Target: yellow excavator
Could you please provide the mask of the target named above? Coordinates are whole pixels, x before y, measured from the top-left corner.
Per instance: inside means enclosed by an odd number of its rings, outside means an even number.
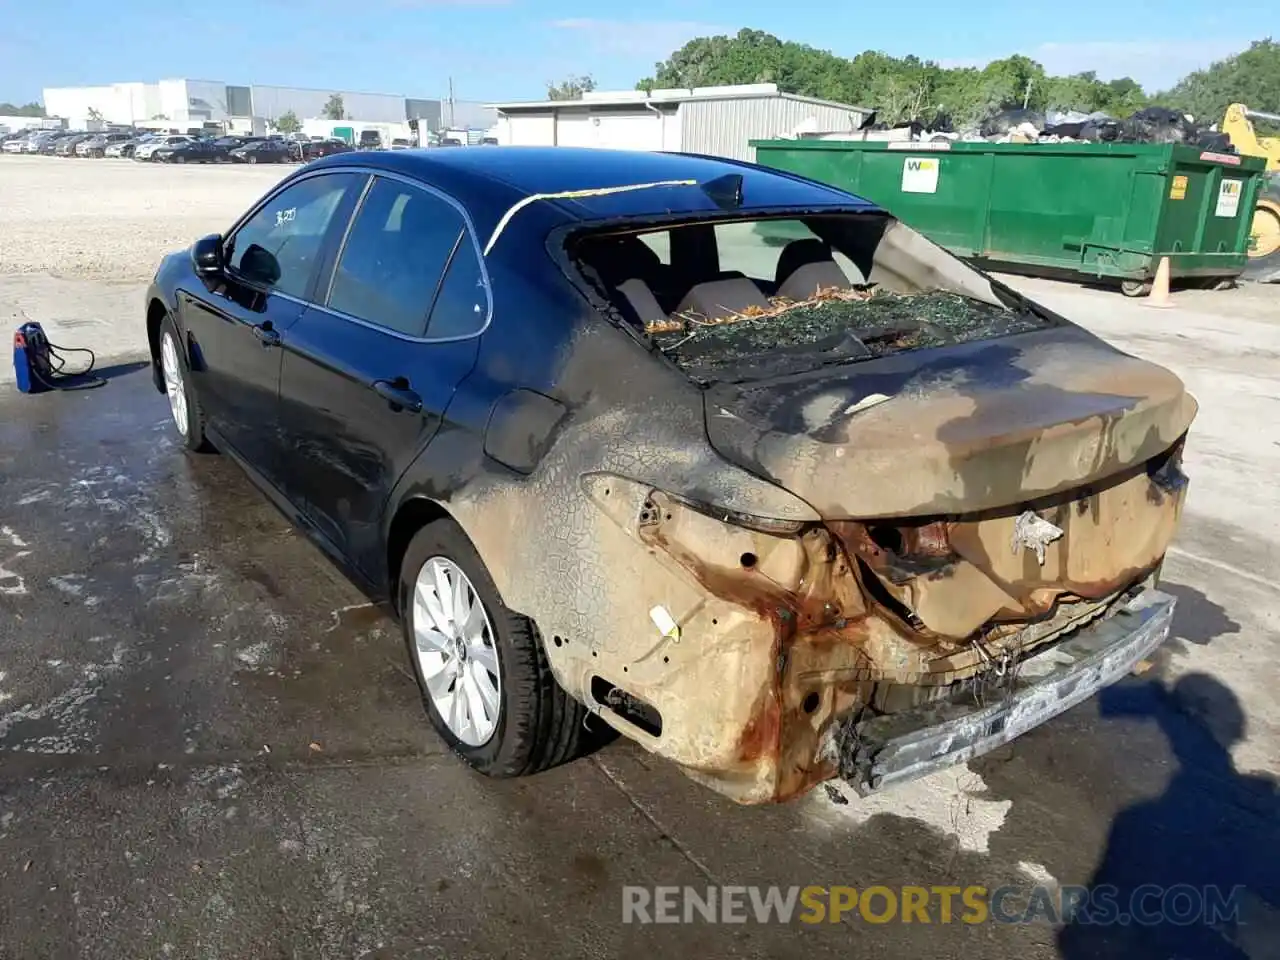
[[[1244,155],[1263,157],[1267,163],[1266,170],[1268,178],[1260,193],[1253,217],[1250,236],[1249,261],[1243,276],[1259,282],[1280,282],[1280,137],[1258,137],[1252,121],[1257,120],[1280,125],[1280,115],[1258,111],[1239,103],[1228,105],[1220,130],[1229,136],[1237,152]]]

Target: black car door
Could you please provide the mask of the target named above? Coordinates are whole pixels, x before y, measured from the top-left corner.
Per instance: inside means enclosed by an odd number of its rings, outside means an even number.
[[[326,270],[327,290],[319,292],[285,342],[281,381],[281,424],[295,440],[290,470],[305,486],[305,510],[318,529],[349,559],[371,572],[363,561],[379,541],[381,516],[396,481],[440,427],[456,388],[474,366],[481,332],[489,321],[490,297],[478,245],[460,206],[438,192],[394,177],[378,175],[364,193],[332,271]]]
[[[299,317],[316,281],[317,269],[330,232],[342,228],[366,178],[364,174],[335,172],[298,179],[269,197],[231,232],[223,243],[224,275],[218,282],[189,284],[179,295],[179,317],[188,337],[193,383],[210,425],[223,441],[275,485],[288,492],[282,482],[278,409],[278,391],[282,342]]]

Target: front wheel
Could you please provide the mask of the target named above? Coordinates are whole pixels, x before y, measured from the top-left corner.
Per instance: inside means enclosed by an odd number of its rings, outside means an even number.
[[[1145,296],[1151,293],[1153,286],[1152,281],[1128,280],[1121,281],[1121,290],[1124,296],[1129,297],[1138,297]]]
[[[506,608],[488,572],[468,537],[453,521],[445,519],[426,525],[411,540],[402,562],[397,596],[405,642],[430,722],[451,749],[482,774],[497,778],[531,775],[572,759],[603,738],[605,724],[596,720],[597,729],[587,730],[589,712],[561,688],[551,673],[534,622]]]
[[[210,449],[205,433],[205,420],[202,408],[192,382],[190,370],[180,345],[180,338],[172,319],[166,315],[160,326],[159,357],[164,388],[168,399],[174,424],[186,448],[192,451],[202,451]]]
[[[248,161],[250,164],[254,164],[258,163],[256,155],[251,155],[248,157]]]

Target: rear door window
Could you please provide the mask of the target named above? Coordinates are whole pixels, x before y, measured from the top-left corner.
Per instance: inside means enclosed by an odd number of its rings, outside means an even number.
[[[357,213],[333,277],[327,304],[331,309],[406,336],[456,337],[474,333],[482,326],[487,311],[483,282],[473,243],[461,214],[451,203],[429,191],[395,180],[377,177]]]

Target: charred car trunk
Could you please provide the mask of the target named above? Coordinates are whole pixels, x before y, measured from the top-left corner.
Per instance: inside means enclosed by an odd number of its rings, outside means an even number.
[[[608,288],[624,319],[644,326],[657,350],[702,388],[707,439],[718,456],[811,505],[818,519],[801,523],[732,513],[673,491],[649,488],[616,502],[627,482],[616,477],[591,487],[592,495],[648,552],[692,581],[706,598],[655,621],[668,639],[697,635],[697,646],[671,644],[659,670],[633,660],[628,676],[607,678],[668,722],[650,746],[678,760],[691,775],[744,802],[788,799],[833,776],[844,776],[864,793],[966,759],[1018,735],[1118,678],[1166,636],[1174,601],[1155,590],[1156,573],[1178,525],[1187,483],[1180,466],[1182,444],[1197,407],[1174,374],[1125,354],[966,267],[896,223],[880,221],[860,235],[847,217],[843,227],[806,220],[806,227],[848,255],[844,264],[800,258],[794,271],[780,259],[774,281],[727,275],[693,286],[666,317],[658,298],[670,276],[655,268],[650,286],[629,279]],[[812,291],[796,301],[794,277],[803,272]],[[600,272],[621,279],[629,272],[605,265]]]

